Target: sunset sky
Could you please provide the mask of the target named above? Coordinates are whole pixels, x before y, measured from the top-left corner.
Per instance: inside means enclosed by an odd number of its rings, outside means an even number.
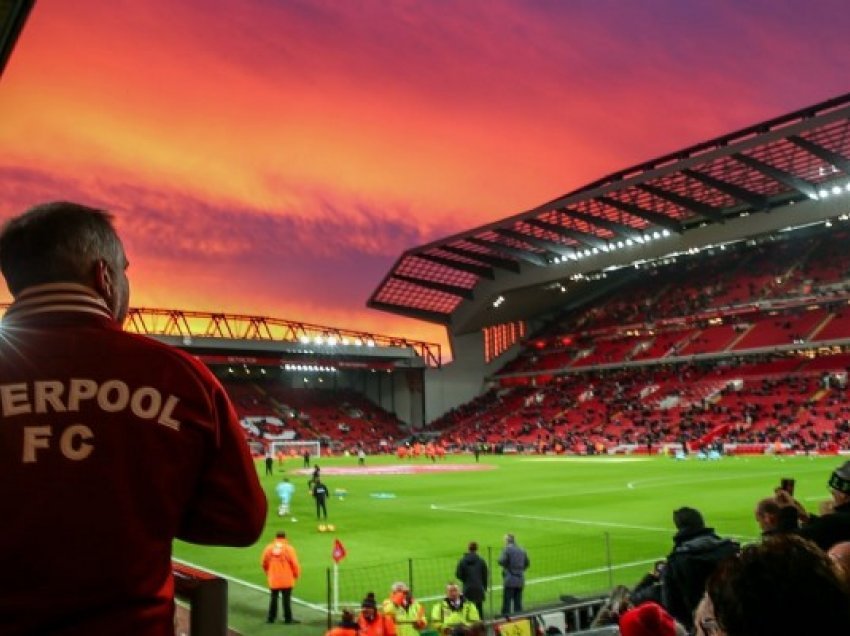
[[[697,142],[850,91],[850,12],[844,2],[760,0],[373,0],[38,0],[0,84],[0,220],[39,202],[67,198],[114,211],[130,257],[133,306],[240,312],[445,342],[444,329],[365,308],[365,302],[402,250],[525,210],[614,171]]]

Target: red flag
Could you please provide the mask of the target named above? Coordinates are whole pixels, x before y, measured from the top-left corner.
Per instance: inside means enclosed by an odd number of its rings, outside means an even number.
[[[333,560],[338,563],[347,556],[347,551],[339,539],[335,539],[332,555]]]

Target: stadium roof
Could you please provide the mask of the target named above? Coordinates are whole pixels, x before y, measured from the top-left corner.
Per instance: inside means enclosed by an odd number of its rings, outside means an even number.
[[[2,75],[17,40],[33,7],[35,0],[0,0],[0,75]]]
[[[533,315],[554,302],[528,290],[578,273],[648,258],[714,240],[733,239],[832,214],[836,205],[822,206],[836,188],[845,188],[850,171],[850,93],[617,172],[520,214],[405,251],[370,297],[367,306],[446,325],[458,333]],[[525,288],[522,304],[511,311],[493,312],[494,301],[505,292]],[[796,204],[796,213],[791,220],[782,216]]]
[[[439,367],[441,363],[441,344],[263,316],[171,309],[162,309],[133,307],[129,309],[124,328],[128,332],[147,335],[198,355],[206,355],[205,362],[251,361],[270,360],[276,356],[279,363],[319,364],[323,362],[343,363],[349,368],[356,368],[356,364],[367,367],[371,364],[390,364],[392,368],[421,368],[425,366]],[[0,303],[0,320],[8,307],[9,303]]]

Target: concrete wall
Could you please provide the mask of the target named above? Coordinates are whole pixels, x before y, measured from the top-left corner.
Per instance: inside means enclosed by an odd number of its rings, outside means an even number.
[[[419,374],[419,370],[398,369],[392,372],[378,371],[374,373],[366,370],[360,371],[345,371],[338,374],[336,378],[336,388],[342,388],[351,389],[364,395],[371,401],[397,416],[402,422],[416,426],[422,426],[422,401],[420,393],[411,392],[410,384],[406,376],[410,373]]]
[[[516,356],[521,348],[517,343],[488,365],[484,360],[484,337],[482,331],[458,336],[450,336],[454,360],[439,369],[427,369],[425,383],[426,399],[426,424],[431,422],[449,410],[475,398],[487,389],[485,378],[494,373],[509,360]]]

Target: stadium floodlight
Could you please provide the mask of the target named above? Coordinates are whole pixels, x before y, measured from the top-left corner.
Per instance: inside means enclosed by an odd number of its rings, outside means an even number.
[[[327,344],[332,347],[337,345],[337,338],[334,336],[330,336],[327,341]]]
[[[670,230],[669,230],[665,228],[665,229],[662,230],[662,236],[667,237],[669,237],[671,233]]]
[[[656,231],[654,231],[652,235],[654,239],[660,239],[661,237],[661,236],[660,232]]]
[[[359,347],[363,345],[363,341],[359,338],[357,338],[354,343],[354,345]]]
[[[350,342],[348,338],[344,337],[343,337],[341,341],[341,343],[344,347],[345,346],[349,345]]]
[[[825,189],[822,189],[818,191],[818,194],[821,199],[826,198],[829,196],[829,191]]]
[[[369,347],[373,347],[375,346],[375,342],[373,339],[369,338],[366,342],[366,345]]]
[[[848,192],[850,192],[850,183],[849,183],[845,185],[845,190]]]
[[[617,247],[621,249],[625,246],[624,242],[621,240],[617,242]]]
[[[830,220],[828,219],[824,222],[825,227],[832,227],[832,224]]]
[[[627,238],[625,242],[625,243],[627,246],[631,246],[635,243],[634,242],[631,238]]]
[[[841,188],[838,186],[833,186],[832,189],[832,194],[839,195],[837,194],[841,194]]]
[[[321,335],[319,336],[314,337],[314,343],[318,345],[320,345],[324,344],[324,339]]]
[[[309,336],[303,335],[299,339],[302,344],[310,344],[310,340]]]

